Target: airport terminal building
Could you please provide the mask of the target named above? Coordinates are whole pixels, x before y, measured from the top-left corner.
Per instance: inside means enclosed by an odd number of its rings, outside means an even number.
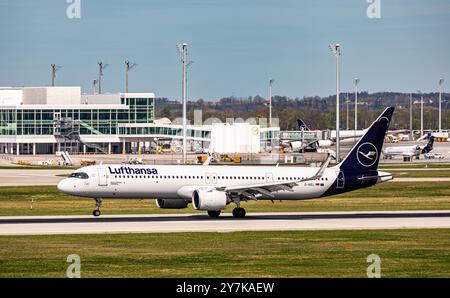
[[[169,119],[155,119],[155,94],[148,93],[81,94],[81,87],[1,87],[0,92],[0,152],[4,154],[53,154],[60,150],[75,153],[101,152],[108,153],[121,153],[144,152],[154,142],[160,140],[179,141],[183,138],[182,126],[171,123]],[[265,128],[247,123],[237,123],[233,124],[187,125],[187,138],[192,150],[195,146],[212,147],[217,153],[257,153],[265,150],[266,146],[279,138],[279,127]]]

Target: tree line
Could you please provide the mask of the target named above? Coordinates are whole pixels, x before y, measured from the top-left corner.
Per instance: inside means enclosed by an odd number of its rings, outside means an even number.
[[[281,130],[297,130],[297,118],[301,118],[313,129],[335,129],[336,96],[292,98],[285,96],[274,95],[272,99],[272,116],[279,118]],[[202,110],[204,120],[213,117],[224,121],[228,118],[268,118],[269,109],[267,100],[260,95],[245,97],[225,97],[215,101],[208,101],[201,99],[187,102],[188,119],[193,119],[194,110]],[[358,129],[366,128],[386,106],[395,106],[396,108],[390,129],[409,129],[410,117],[410,94],[394,92],[380,92],[374,93],[358,92]],[[438,93],[423,94],[424,104],[424,129],[438,129]],[[172,120],[182,115],[182,106],[180,102],[166,98],[157,98],[155,104],[156,118],[166,117]],[[348,129],[354,129],[354,94],[341,93],[340,98],[340,129],[347,129],[347,99],[349,108],[348,123]],[[444,130],[450,128],[450,94],[442,93],[442,126]],[[412,94],[413,110],[413,129],[420,129],[420,94]]]

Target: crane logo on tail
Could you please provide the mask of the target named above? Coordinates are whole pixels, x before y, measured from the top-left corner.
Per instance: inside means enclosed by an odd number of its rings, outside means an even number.
[[[377,160],[378,156],[378,152],[377,148],[371,143],[367,142],[360,145],[357,150],[357,159],[359,163],[363,166],[368,167],[372,166]]]

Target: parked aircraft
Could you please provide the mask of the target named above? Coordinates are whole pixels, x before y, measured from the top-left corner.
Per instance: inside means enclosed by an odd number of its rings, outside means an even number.
[[[418,159],[421,154],[429,153],[432,149],[433,151],[434,136],[430,136],[427,144],[423,146],[416,145],[404,146],[394,146],[385,148],[382,152],[385,159],[391,159],[395,156],[401,156],[405,158],[409,158],[410,159],[414,157]]]

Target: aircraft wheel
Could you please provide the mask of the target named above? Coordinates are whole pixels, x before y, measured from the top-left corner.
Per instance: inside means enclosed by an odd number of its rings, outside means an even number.
[[[238,207],[236,208],[234,208],[232,213],[235,218],[244,218],[246,214],[246,212],[244,208]]]
[[[101,215],[101,211],[99,210],[94,210],[92,214],[94,214],[92,215],[97,217]]]
[[[220,216],[221,212],[220,210],[216,211],[208,211],[208,215],[213,218],[218,218]]]

